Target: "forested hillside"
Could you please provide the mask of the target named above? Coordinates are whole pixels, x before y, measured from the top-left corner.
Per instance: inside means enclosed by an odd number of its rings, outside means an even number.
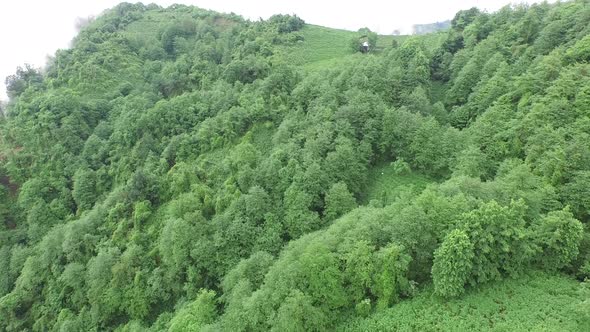
[[[182,5],[167,7],[124,3],[104,13],[79,32],[71,49],[58,51],[43,72],[26,65],[6,80],[10,101],[0,111],[0,331],[436,331],[445,330],[590,331],[590,3],[586,0],[508,7],[491,14],[474,9],[458,12],[445,32],[410,37],[378,36],[367,29],[351,32],[308,25],[296,16],[280,15],[254,22],[235,16]],[[372,43],[367,53],[355,52],[354,41]]]

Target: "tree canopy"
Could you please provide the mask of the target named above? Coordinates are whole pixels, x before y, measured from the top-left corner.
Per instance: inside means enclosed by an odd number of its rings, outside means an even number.
[[[417,36],[380,36],[367,29],[350,32],[311,26],[295,15],[277,15],[257,22],[181,4],[168,7],[123,3],[107,11],[81,29],[71,48],[57,51],[43,71],[25,65],[6,81],[10,102],[0,106],[0,331],[306,331],[383,329],[387,326],[434,331],[464,315],[460,303],[474,298],[490,308],[476,293],[490,287],[497,293],[504,281],[521,299],[538,295],[560,304],[545,308],[572,329],[584,330],[590,321],[586,311],[590,262],[590,38],[590,6],[583,0],[562,2],[507,6],[491,14],[474,8],[457,13],[448,30]],[[556,326],[545,321],[515,326],[523,330]],[[514,302],[505,306],[531,320],[541,314],[514,309]],[[367,55],[357,52],[362,37],[371,45]],[[548,293],[539,291],[544,279],[557,286]],[[464,329],[486,329],[482,321],[475,319]],[[529,286],[513,280],[541,280]],[[568,298],[568,313],[563,311],[562,295]],[[454,315],[440,308],[448,301]],[[426,315],[417,316],[426,307],[434,308]]]

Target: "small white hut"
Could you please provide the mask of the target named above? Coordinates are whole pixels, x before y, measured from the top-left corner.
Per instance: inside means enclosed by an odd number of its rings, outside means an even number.
[[[365,53],[369,51],[369,45],[368,41],[364,41],[362,44],[362,51]]]

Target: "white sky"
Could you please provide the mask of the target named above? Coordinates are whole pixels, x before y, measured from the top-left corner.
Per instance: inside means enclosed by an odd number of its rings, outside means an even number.
[[[153,2],[165,7],[175,3],[191,4],[203,8],[224,12],[233,12],[250,19],[267,18],[273,14],[296,14],[309,23],[336,28],[355,30],[365,26],[382,34],[390,34],[396,29],[409,30],[412,24],[421,23],[430,23],[451,19],[458,10],[476,7],[490,11],[494,11],[509,3],[522,2],[538,2],[533,0],[453,0],[449,1],[433,0],[364,0],[360,1],[278,0],[143,0],[145,4]],[[113,7],[121,0],[0,0],[0,42],[2,46],[0,50],[0,99],[6,99],[4,81],[5,77],[14,73],[17,66],[28,63],[40,68],[44,65],[46,57],[60,48],[66,48],[76,34],[75,23],[77,18],[97,15],[105,9]]]

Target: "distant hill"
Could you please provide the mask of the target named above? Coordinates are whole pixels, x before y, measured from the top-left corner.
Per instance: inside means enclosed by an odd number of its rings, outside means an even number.
[[[448,29],[451,27],[451,20],[447,20],[445,21],[440,22],[425,24],[414,24],[412,27],[412,34],[417,35],[422,35]]]

